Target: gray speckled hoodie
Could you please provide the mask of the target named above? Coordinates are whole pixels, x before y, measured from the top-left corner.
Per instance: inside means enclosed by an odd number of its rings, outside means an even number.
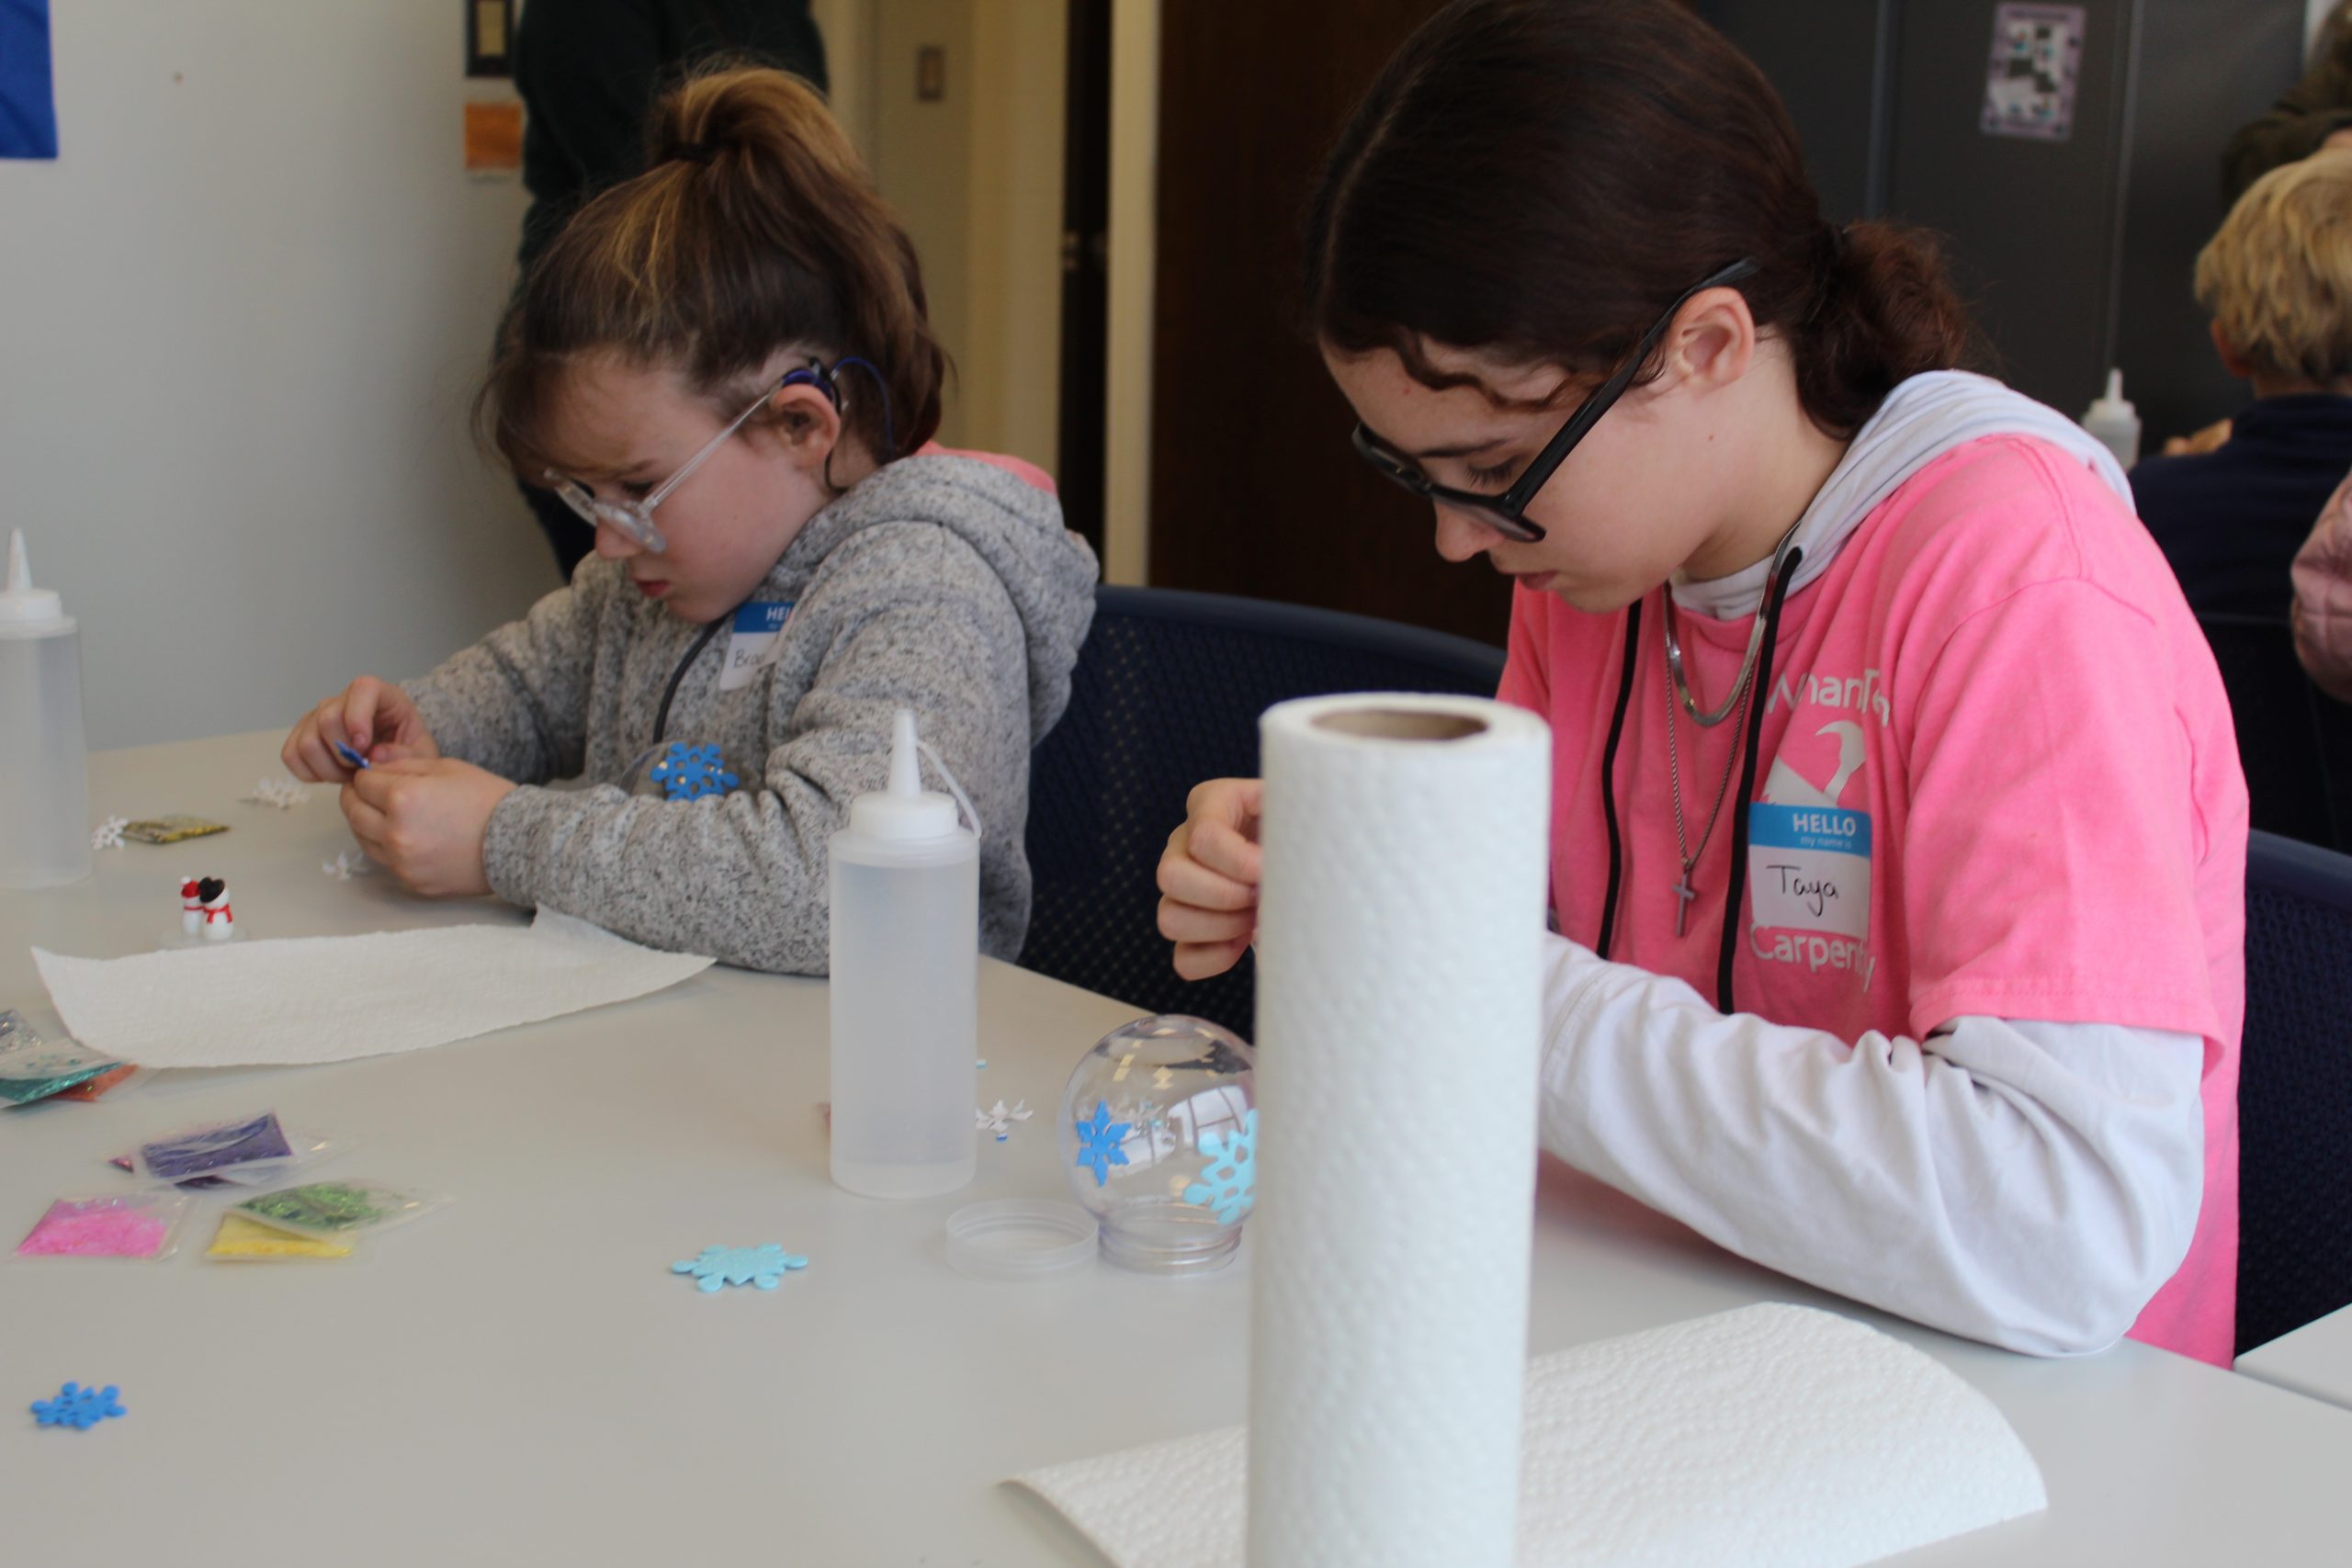
[[[768,971],[822,974],[828,965],[828,844],[855,795],[885,786],[893,710],[912,707],[924,739],[947,761],[986,826],[980,863],[981,951],[1009,960],[1020,949],[1029,915],[1030,875],[1023,847],[1030,751],[1067,705],[1070,671],[1092,617],[1096,560],[1084,542],[1063,528],[1055,497],[990,461],[931,450],[888,465],[814,516],[769,573],[753,601],[794,605],[765,661],[734,690],[720,690],[733,631],[725,629],[691,662],[676,690],[663,739],[717,745],[741,784],[731,794],[676,801],[628,793],[651,762],[656,715],[666,683],[702,630],[638,593],[618,565],[594,557],[529,612],[407,686],[442,751],[519,782],[488,821],[486,876],[501,898],[577,915],[640,942]],[[590,788],[537,787],[576,777]]]

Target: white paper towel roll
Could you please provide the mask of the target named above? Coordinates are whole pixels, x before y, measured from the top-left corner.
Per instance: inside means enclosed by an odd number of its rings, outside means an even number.
[[[1549,729],[1532,715],[1488,701],[1430,696],[1356,695],[1283,703],[1264,715],[1264,873],[1258,941],[1260,1196],[1254,1224],[1249,1562],[1253,1567],[1504,1568],[1513,1557],[1533,1179],[1550,755]]]

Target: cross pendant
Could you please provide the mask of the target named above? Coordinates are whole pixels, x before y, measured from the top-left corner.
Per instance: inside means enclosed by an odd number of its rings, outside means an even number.
[[[1676,908],[1675,933],[1679,939],[1684,934],[1687,913],[1697,894],[1690,883],[1690,868],[1685,866],[1681,880],[1670,889],[1679,901]]]

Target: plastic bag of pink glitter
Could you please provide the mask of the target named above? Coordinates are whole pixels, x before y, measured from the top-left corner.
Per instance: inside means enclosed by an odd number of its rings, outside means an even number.
[[[184,1192],[163,1190],[56,1200],[15,1250],[17,1257],[29,1258],[93,1258],[158,1260],[170,1257],[176,1247],[178,1233],[193,1201]]]

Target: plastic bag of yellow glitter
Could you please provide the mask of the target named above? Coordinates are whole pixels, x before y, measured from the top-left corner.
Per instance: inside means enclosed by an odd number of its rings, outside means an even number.
[[[220,1225],[205,1256],[228,1260],[273,1260],[349,1258],[356,1249],[348,1243],[284,1232],[232,1212],[222,1214]]]

